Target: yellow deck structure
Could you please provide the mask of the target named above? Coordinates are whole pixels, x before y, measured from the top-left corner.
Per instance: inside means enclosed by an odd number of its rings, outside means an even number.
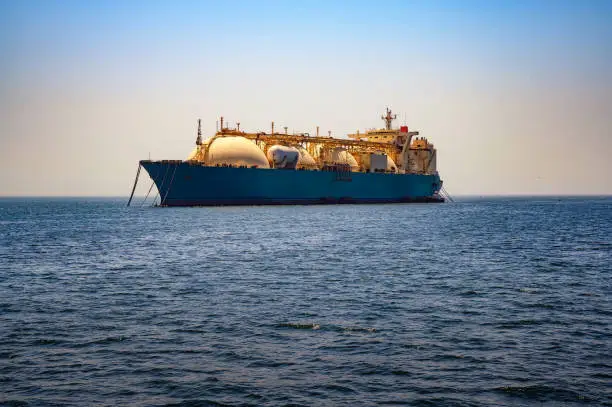
[[[436,170],[430,164],[435,155],[435,149],[425,138],[414,138],[419,135],[419,131],[408,131],[406,125],[395,129],[391,127],[392,120],[396,118],[388,108],[385,116],[381,116],[386,125],[384,129],[372,129],[362,133],[347,134],[348,138],[337,138],[320,136],[317,126],[317,135],[313,136],[307,133],[288,134],[286,126],[284,134],[276,131],[272,121],[270,133],[262,132],[251,133],[241,130],[238,122],[236,128],[226,127],[222,116],[220,129],[209,139],[202,141],[200,128],[198,132],[198,139],[196,143],[196,148],[187,160],[206,163],[209,148],[217,139],[225,137],[241,137],[253,142],[266,154],[268,149],[275,145],[304,148],[315,160],[320,167],[330,164],[325,158],[329,156],[328,152],[338,149],[344,149],[353,156],[359,165],[359,170],[363,172],[363,158],[365,154],[383,154],[390,158],[392,163],[397,163],[399,172],[429,173]],[[420,160],[420,164],[411,163],[411,156],[430,157],[430,162]]]

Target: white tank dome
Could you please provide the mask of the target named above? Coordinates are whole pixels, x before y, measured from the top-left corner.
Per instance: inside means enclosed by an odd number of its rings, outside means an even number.
[[[238,166],[245,165],[249,167],[256,166],[260,168],[269,168],[268,160],[262,150],[253,142],[243,137],[237,136],[229,137],[218,137],[211,140],[209,144],[206,164],[211,166],[220,165],[229,165]]]
[[[327,160],[338,164],[348,164],[351,168],[352,171],[358,171],[359,166],[355,158],[345,149],[341,147],[336,147],[330,151],[325,155]]]
[[[387,156],[387,171],[396,172],[397,172],[397,166],[391,157]]]
[[[314,169],[318,167],[317,163],[314,158],[310,155],[306,149],[300,146],[296,147],[299,153],[299,159],[297,164],[297,168],[299,168]]]
[[[273,166],[275,168],[286,168],[295,169],[299,160],[300,155],[298,149],[294,147],[282,145],[274,145],[269,148],[266,155],[268,160]]]

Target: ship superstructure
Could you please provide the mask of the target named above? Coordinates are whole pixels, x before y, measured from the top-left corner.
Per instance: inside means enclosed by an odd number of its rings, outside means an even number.
[[[240,122],[232,129],[220,117],[220,126],[212,137],[203,140],[199,121],[195,148],[185,161],[168,160],[158,161],[143,160],[139,163],[146,169],[158,188],[161,206],[244,204],[318,203],[443,201],[439,194],[442,184],[436,168],[436,148],[416,131],[410,131],[406,125],[393,129],[392,122],[396,117],[388,108],[383,116],[385,128],[367,130],[363,133],[348,134],[348,138],[321,136],[317,126],[315,135],[300,133],[277,132],[273,121],[269,132],[246,132],[240,129]]]
[[[351,166],[353,172],[382,172],[428,174],[436,174],[436,148],[424,138],[419,136],[419,131],[409,131],[407,125],[392,129],[392,122],[395,117],[388,108],[386,114],[382,117],[385,122],[385,129],[371,129],[363,133],[348,134],[348,139],[320,136],[318,126],[314,137],[307,133],[288,134],[285,126],[285,132],[276,132],[272,121],[270,133],[263,132],[251,133],[241,131],[238,122],[236,128],[226,127],[223,117],[220,118],[221,126],[214,136],[202,142],[200,129],[196,141],[196,148],[188,158],[188,161],[216,165],[246,165],[237,157],[221,160],[211,159],[211,151],[215,151],[215,145],[221,138],[236,137],[252,141],[266,156],[271,148],[281,146],[295,148],[301,152],[302,162],[307,169],[321,169],[325,166],[347,164]],[[268,165],[272,168],[280,168],[270,159]],[[302,167],[298,161],[296,168]],[[234,148],[241,143],[236,141]],[[255,162],[256,167],[263,167]],[[283,168],[289,165],[284,163]]]

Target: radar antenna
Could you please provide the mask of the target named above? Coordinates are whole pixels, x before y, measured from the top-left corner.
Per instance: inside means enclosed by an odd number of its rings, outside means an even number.
[[[386,115],[381,116],[381,120],[382,119],[385,121],[385,125],[387,130],[391,130],[392,128],[392,121],[397,118],[397,115],[392,115],[392,111],[387,107],[386,110]]]
[[[198,146],[202,144],[202,140],[201,125],[201,119],[198,119],[198,127],[197,134],[196,145],[198,145]]]

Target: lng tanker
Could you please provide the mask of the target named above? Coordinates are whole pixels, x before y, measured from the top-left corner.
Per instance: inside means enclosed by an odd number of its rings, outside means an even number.
[[[242,132],[239,122],[234,129],[226,126],[222,117],[214,135],[206,140],[202,140],[201,123],[199,119],[195,150],[185,160],[141,160],[130,200],[131,202],[141,168],[147,171],[158,191],[160,206],[246,205],[273,204],[397,203],[404,202],[444,202],[441,192],[442,182],[436,168],[436,148],[416,131],[410,131],[406,125],[393,129],[392,122],[396,117],[388,108],[382,118],[386,127],[348,134],[348,138],[333,138],[329,132],[327,136],[320,136],[318,126],[314,137],[307,133],[299,133],[277,132],[272,121],[271,132]]]

